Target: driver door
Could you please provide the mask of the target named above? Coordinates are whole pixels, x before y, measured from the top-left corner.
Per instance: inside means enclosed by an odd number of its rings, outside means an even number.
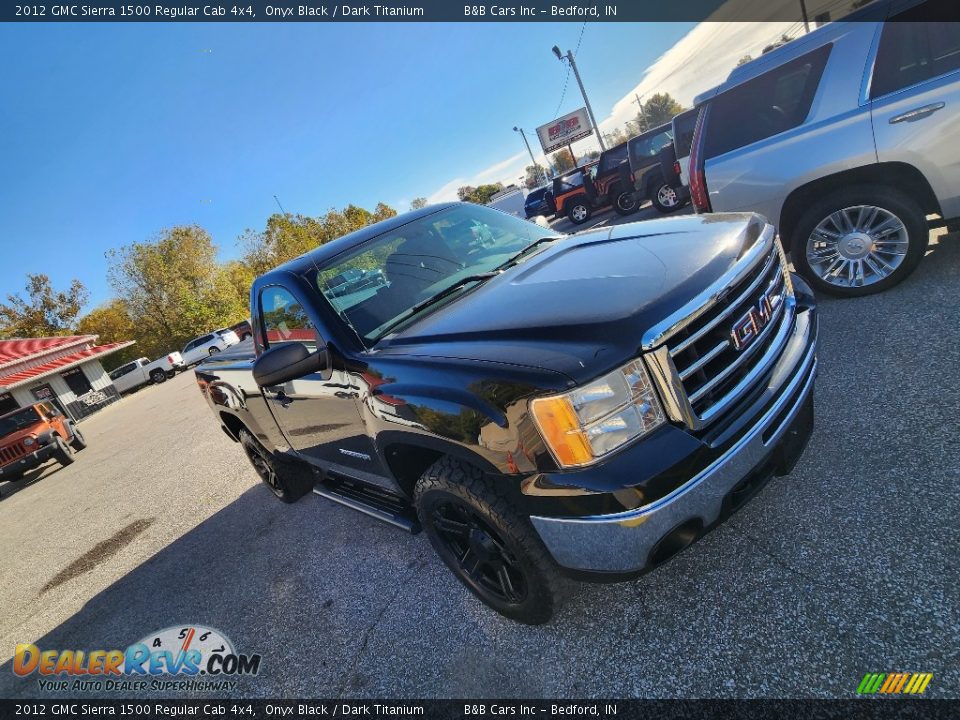
[[[383,474],[372,443],[366,433],[357,403],[361,391],[360,378],[342,369],[335,368],[320,372],[312,373],[279,386],[262,388],[263,395],[278,426],[292,449],[309,461],[327,470],[341,467],[379,475]],[[288,342],[301,342],[312,352],[318,347],[318,334],[299,300],[285,287],[274,285],[262,289],[259,300],[266,347]]]

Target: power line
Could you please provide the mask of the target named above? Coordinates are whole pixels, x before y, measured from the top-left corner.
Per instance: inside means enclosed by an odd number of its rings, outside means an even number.
[[[554,118],[557,117],[564,100],[568,85],[571,70],[571,66],[567,63],[567,70],[560,100],[556,109],[553,115]],[[576,57],[582,42],[582,40],[587,23],[585,21],[582,25],[575,50],[573,52],[574,57]]]

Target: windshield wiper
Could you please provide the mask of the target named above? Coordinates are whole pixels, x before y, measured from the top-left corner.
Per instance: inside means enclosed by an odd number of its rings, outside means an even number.
[[[391,330],[428,307],[447,297],[468,284],[476,282],[482,282],[501,274],[501,269],[487,272],[472,274],[461,278],[438,293],[414,305],[400,317],[387,325],[379,334],[381,338]]]
[[[523,257],[540,245],[549,242],[553,242],[562,238],[555,236],[549,236],[547,237],[540,238],[527,246],[500,266],[498,268],[502,270],[515,264]]]

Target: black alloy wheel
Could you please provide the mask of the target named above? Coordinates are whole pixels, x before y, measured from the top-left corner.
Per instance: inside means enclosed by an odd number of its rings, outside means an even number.
[[[251,464],[263,482],[280,501],[287,503],[295,502],[306,494],[313,488],[313,482],[307,471],[299,472],[294,468],[278,464],[254,437],[250,432],[244,429],[239,432],[239,440]]]
[[[516,557],[506,548],[503,540],[481,517],[468,506],[452,499],[436,506],[431,513],[429,522],[457,566],[462,579],[474,592],[499,604],[518,605],[526,599],[528,583]]]

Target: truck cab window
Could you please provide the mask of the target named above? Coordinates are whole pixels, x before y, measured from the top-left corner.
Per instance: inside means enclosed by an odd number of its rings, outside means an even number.
[[[272,344],[288,342],[316,343],[315,329],[301,303],[287,289],[277,286],[270,286],[262,291],[260,298],[264,337],[263,347],[268,347]]]

